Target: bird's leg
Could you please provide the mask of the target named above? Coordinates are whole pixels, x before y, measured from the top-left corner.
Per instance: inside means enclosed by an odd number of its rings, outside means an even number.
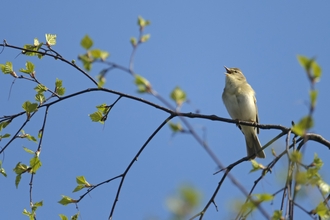
[[[236,121],[236,125],[241,131],[241,127],[239,123],[240,123],[240,120],[238,119],[233,119]]]
[[[249,120],[253,123],[254,127],[254,128],[257,132],[258,135],[259,133],[259,129],[257,126],[256,128],[257,122],[253,120]]]

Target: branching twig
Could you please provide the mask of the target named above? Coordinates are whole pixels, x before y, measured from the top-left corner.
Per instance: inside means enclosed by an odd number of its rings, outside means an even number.
[[[40,54],[43,56],[47,56],[52,57],[56,59],[60,60],[75,68],[76,69],[84,75],[89,79],[96,85],[98,85],[98,83],[86,72],[79,67],[73,62],[71,62],[59,55],[57,52],[55,53],[56,55],[49,53],[47,53],[47,51],[42,52],[40,51],[32,50],[16,46],[8,44],[7,41],[6,42],[5,39],[3,44],[0,44],[0,46],[7,47],[23,51],[35,53]],[[53,49],[52,52],[55,52]]]
[[[108,183],[114,180],[122,177],[124,175],[122,174],[119,175],[104,181],[95,185],[94,185],[91,187],[82,195],[81,194],[80,198],[75,202],[78,203],[88,194],[95,189],[102,185],[106,183]]]

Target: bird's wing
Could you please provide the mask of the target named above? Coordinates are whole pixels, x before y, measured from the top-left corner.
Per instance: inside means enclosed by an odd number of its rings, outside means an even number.
[[[256,102],[257,102],[255,95],[254,97],[254,101],[256,112],[256,123],[259,123],[258,110]],[[257,134],[259,134],[259,129],[257,126]]]

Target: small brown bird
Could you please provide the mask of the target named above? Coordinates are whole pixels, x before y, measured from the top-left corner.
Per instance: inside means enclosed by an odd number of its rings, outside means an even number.
[[[223,101],[228,112],[232,119],[236,120],[249,121],[259,123],[258,112],[256,102],[255,93],[251,86],[247,82],[245,77],[239,68],[230,68],[224,67],[226,70],[226,81],[224,90],[222,96]],[[258,138],[257,133],[259,133],[259,128],[248,126],[239,125],[239,127],[245,136],[247,152],[247,156],[251,156],[254,155],[253,160],[256,156],[262,159],[266,157]]]

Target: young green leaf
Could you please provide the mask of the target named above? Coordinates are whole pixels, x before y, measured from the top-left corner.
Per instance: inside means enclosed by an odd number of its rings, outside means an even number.
[[[310,59],[305,56],[299,55],[297,57],[300,64],[305,70],[305,71],[309,71],[311,67],[313,60],[314,59]]]
[[[321,177],[319,173],[318,172],[319,170],[315,167],[310,167],[306,172],[306,179],[308,180],[309,184],[313,185],[313,186],[318,184],[319,182],[320,180],[321,182]],[[301,171],[300,173],[302,173]]]
[[[89,116],[93,122],[99,122],[103,125],[106,120],[107,116],[110,111],[112,107],[113,106],[108,106],[104,103],[105,104],[102,104],[95,107],[99,110],[95,112],[89,115]]]
[[[323,166],[323,161],[319,158],[317,154],[315,152],[313,162],[313,166],[315,166],[318,170],[322,168],[321,167]]]
[[[27,153],[32,154],[33,154],[34,156],[35,152],[23,146],[23,148]]]
[[[312,106],[315,107],[318,93],[319,92],[315,90],[311,90],[310,93],[310,101]]]
[[[101,50],[99,49],[94,49],[89,51],[91,55],[92,56],[96,59],[99,59],[101,56]]]
[[[10,124],[11,121],[9,120],[5,121],[4,121],[0,123],[0,131],[2,131],[2,129],[3,129]]]
[[[141,27],[145,26],[145,20],[140,16],[138,16],[138,25]]]
[[[111,106],[106,105],[108,104],[103,103],[103,104],[96,106],[96,107],[103,115],[108,114],[108,113],[111,109]]]
[[[83,64],[85,70],[90,71],[92,67],[92,65],[93,59],[90,58],[88,54],[83,54],[85,55],[80,55],[78,56],[79,60],[81,60]]]
[[[318,183],[319,184],[317,184],[323,195],[326,195],[330,193],[330,185],[329,185],[325,182],[323,180],[319,180]]]
[[[39,207],[43,206],[43,201],[39,201],[41,202],[37,202],[32,205],[35,207]]]
[[[131,37],[130,40],[131,45],[134,47],[137,45],[137,41],[135,37]]]
[[[28,166],[19,162],[15,167],[14,169],[13,169],[15,173],[19,175],[26,172],[29,168]]]
[[[7,133],[3,135],[0,135],[1,139],[0,137],[0,141],[2,138],[6,138],[10,137],[10,134]]]
[[[18,136],[21,138],[25,138],[29,140],[30,141],[37,142],[37,139],[33,136],[29,134],[27,134],[23,131],[25,130],[21,130],[22,134]]]
[[[0,170],[0,174],[1,174],[6,177],[7,177],[7,175],[4,168],[1,167]]]
[[[322,70],[321,68],[315,60],[314,60],[312,64],[313,76],[316,81],[318,81],[320,78],[322,74]]]
[[[7,175],[4,168],[2,166],[2,162],[0,159],[0,174],[1,174],[6,177],[7,177]]]
[[[144,43],[145,42],[149,40],[150,38],[150,34],[145,34],[147,35],[143,35],[140,40],[140,42]]]
[[[261,193],[263,194],[257,194],[253,195],[256,196],[258,200],[258,202],[270,201],[274,199],[274,196],[271,194],[265,193]]]
[[[201,200],[200,196],[201,197],[199,192],[195,189],[189,186],[184,186],[179,189],[179,195],[168,198],[167,203],[168,208],[174,215],[178,217],[177,219],[186,219],[187,215],[198,206]]]
[[[30,213],[30,212],[25,209],[24,208],[23,213],[24,215],[28,215],[29,217]]]
[[[27,134],[26,138],[31,141],[36,142],[37,142],[37,139],[33,136],[29,134]]]
[[[85,189],[85,185],[78,185],[73,191],[73,192],[77,192],[83,189],[84,187]]]
[[[99,122],[103,124],[103,122],[101,120],[103,116],[101,112],[97,111],[91,114],[89,114],[89,116],[93,122]]]
[[[319,81],[320,78],[322,73],[322,69],[321,68],[315,60],[316,59],[312,58],[310,59],[304,56],[298,55],[297,57],[300,64],[305,70],[309,75],[310,79],[311,77],[313,81]]]
[[[301,152],[297,151],[293,151],[290,155],[290,158],[292,162],[300,163],[302,159],[302,155]]]
[[[6,64],[0,64],[0,67],[1,69],[4,74],[9,74],[16,78],[18,77],[15,72],[14,72],[12,63],[10,62],[6,62]]]
[[[31,113],[37,110],[38,106],[38,104],[36,103],[32,103],[28,101],[24,102],[22,106],[24,110],[28,113]]]
[[[171,99],[175,101],[178,106],[181,106],[184,101],[185,103],[186,99],[186,94],[181,88],[177,86],[171,93],[170,98],[171,96]]]
[[[36,46],[28,44],[27,44],[23,46],[24,49],[31,50],[35,51],[36,47]],[[37,54],[34,52],[32,52],[24,50],[23,49],[22,54],[29,56],[34,56]]]
[[[22,213],[24,215],[28,216],[29,218],[29,220],[34,220],[35,218],[34,217],[34,213],[32,213],[28,211],[25,209],[24,209]]]
[[[34,38],[34,46],[39,46],[40,44],[39,40],[36,38]]]
[[[318,215],[322,218],[323,218],[330,215],[330,212],[325,203],[323,201],[319,203],[317,207],[313,210],[313,214],[314,213]]]
[[[39,84],[33,89],[38,93],[43,93],[49,89],[45,86],[41,84]]]
[[[38,138],[40,139],[42,137],[43,131],[41,128],[38,133]]]
[[[63,96],[65,92],[65,88],[63,87],[62,86],[62,80],[60,80],[57,78],[56,77],[55,87],[55,91],[59,96]]]
[[[78,213],[72,216],[71,216],[70,220],[78,220],[79,215],[79,211]],[[59,214],[59,215],[61,219],[62,220],[69,220],[68,217],[62,214]]]
[[[303,136],[305,134],[306,130],[307,130],[313,127],[314,125],[314,124],[313,120],[311,116],[306,116],[304,117],[300,120],[298,124],[296,124],[292,127],[292,131],[296,134],[300,136]]]
[[[76,200],[75,200],[67,196],[62,195],[62,199],[57,203],[59,203],[63,205],[67,205],[71,203],[75,203],[78,201]]]
[[[37,202],[32,205],[31,210],[32,208],[33,218],[30,220],[34,220],[35,218],[35,213],[37,210],[37,208],[43,206],[43,201],[39,201],[41,202]]]
[[[59,88],[58,87],[56,91],[59,96],[63,96],[65,93],[65,88],[63,87]]]
[[[56,77],[55,86],[58,87],[62,87],[62,80],[60,80],[57,78]]]
[[[28,61],[27,61],[25,65],[26,67],[26,69],[21,68],[19,71],[27,74],[32,74],[34,71],[35,66],[34,65],[32,62]]]
[[[80,43],[83,48],[87,50],[88,50],[93,46],[93,42],[91,38],[87,35],[85,35],[83,39],[82,39]]]
[[[250,173],[260,170],[261,168],[258,162],[254,160],[251,160],[252,168],[250,171]]]
[[[35,100],[41,104],[39,105],[42,105],[46,99],[43,93],[37,93],[35,96]]]
[[[10,137],[10,134],[7,133],[3,135],[0,135],[0,142],[3,138],[7,138]]]
[[[138,22],[137,22],[140,27],[140,28],[144,28],[145,26],[150,25],[150,21],[148,20],[146,20],[140,16],[138,16]]]
[[[105,60],[109,55],[110,54],[106,51],[103,51],[99,49],[94,49],[90,51],[91,55],[96,59],[98,59]]]
[[[110,55],[110,53],[106,51],[101,51],[100,57],[102,61],[103,59],[103,61],[106,60]]]
[[[200,196],[199,192],[195,189],[189,186],[185,186],[180,189],[180,193],[182,197],[191,207],[195,207],[199,204],[200,200]]]
[[[97,77],[98,83],[98,87],[101,88],[103,87],[106,82],[106,78],[105,78],[103,73],[102,75],[102,70],[101,72]]]
[[[79,213],[76,214],[71,217],[71,220],[78,220],[79,214]]]
[[[307,184],[310,180],[310,178],[309,178],[307,173],[308,171],[307,172],[301,171],[299,173],[298,171],[295,175],[295,181],[297,184],[298,185],[302,185]]]
[[[0,68],[3,73],[6,74],[7,74],[5,71],[5,64],[0,64]]]
[[[151,90],[151,86],[149,81],[143,77],[139,75],[135,74],[135,83],[138,87],[138,92],[143,93],[152,91]]]
[[[176,123],[176,124],[171,122],[170,120],[168,123],[171,129],[174,133],[177,132],[183,131],[182,124],[181,126],[180,122]]]
[[[20,182],[21,178],[21,174],[18,174],[15,179],[15,185],[17,189]]]
[[[34,174],[35,174],[37,170],[41,167],[42,164],[39,158],[40,157],[34,156],[36,157],[31,158],[30,163],[31,170],[29,171]]]
[[[88,185],[86,184],[90,185],[89,184],[86,180],[84,176],[77,176],[76,178],[76,182],[79,184],[81,184],[86,185],[84,184]]]
[[[24,45],[23,48],[28,50],[26,50],[23,50],[22,53],[23,54],[29,56],[38,56],[39,59],[41,59],[43,55],[41,54],[29,51],[26,51],[29,50],[36,51],[40,51],[38,50],[42,47],[43,43],[39,43],[39,42],[35,37],[34,42],[34,44],[33,45],[29,44]]]
[[[5,74],[9,74],[13,71],[13,67],[12,63],[8,61],[9,62],[7,62],[4,64],[0,64],[0,67],[3,73]]]
[[[68,220],[68,217],[62,214],[59,214],[59,215],[61,219],[62,220]]]
[[[51,34],[45,34],[46,40],[47,47],[48,46],[52,46],[56,44],[56,37],[58,36]]]
[[[285,218],[282,218],[282,210],[275,210],[273,213],[273,215],[271,219],[272,220],[282,220]]]
[[[44,92],[42,91],[37,91],[37,94],[35,96],[35,100],[41,104],[45,101],[46,97],[45,99]]]

